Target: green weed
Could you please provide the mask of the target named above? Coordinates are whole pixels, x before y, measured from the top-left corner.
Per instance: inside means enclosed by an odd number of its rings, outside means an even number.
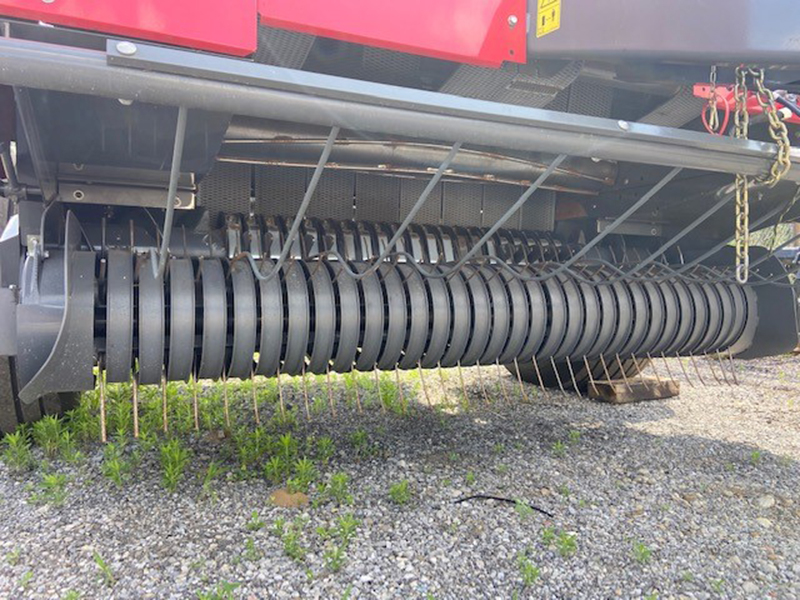
[[[517,563],[524,586],[527,587],[531,586],[536,583],[540,576],[540,569],[534,565],[526,555],[522,552],[520,552],[517,557]]]
[[[391,485],[389,491],[389,497],[395,504],[402,505],[407,504],[411,499],[412,495],[412,491],[408,480],[404,480],[402,481]]]
[[[100,576],[103,582],[109,587],[113,587],[115,583],[115,578],[109,566],[98,552],[94,551],[92,557],[99,571]]]
[[[211,590],[203,592],[197,592],[197,600],[234,600],[234,592],[241,585],[238,583],[221,581]]]
[[[190,461],[191,455],[190,450],[184,447],[178,438],[173,438],[160,447],[160,459],[162,470],[162,482],[164,486],[168,491],[173,492],[176,490],[179,483],[184,477],[185,470]]]
[[[3,460],[10,470],[18,473],[30,470],[34,466],[34,461],[31,449],[30,440],[26,429],[21,428],[16,431],[8,434],[3,438],[2,443],[4,447],[2,455]]]
[[[651,558],[652,552],[644,543],[638,541],[634,541],[632,548],[632,556],[637,562],[641,564],[645,564],[649,562]]]

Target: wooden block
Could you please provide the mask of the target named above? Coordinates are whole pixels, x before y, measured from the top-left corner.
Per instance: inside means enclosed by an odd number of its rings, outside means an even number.
[[[589,384],[589,396],[594,399],[617,404],[670,398],[678,395],[680,390],[678,382],[658,380],[649,378],[645,379],[628,379],[627,385],[624,380],[600,381],[595,381],[595,387]]]

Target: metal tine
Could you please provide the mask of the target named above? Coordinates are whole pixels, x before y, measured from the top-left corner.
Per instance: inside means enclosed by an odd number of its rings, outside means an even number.
[[[690,352],[689,353],[690,360],[694,368],[699,380],[703,386],[707,385],[705,381],[702,377],[696,363],[694,355]]]
[[[476,360],[476,368],[477,368],[480,385],[482,392],[483,397],[485,405],[489,405],[489,401],[486,390],[483,378],[480,362]]]
[[[676,352],[676,357],[685,377],[687,381],[691,387],[694,387],[694,384],[688,375],[682,360],[678,352]]]
[[[499,356],[495,362],[497,373],[498,380],[502,395],[506,404],[509,404],[510,402],[504,382],[502,373],[501,368],[499,362]]]
[[[736,372],[732,354],[730,348],[727,349],[729,363],[731,368],[731,372],[735,385],[740,385],[738,379]]]
[[[376,392],[381,408],[383,414],[386,414],[386,407],[384,403],[383,395],[382,395],[380,387],[380,378],[378,369],[376,364],[373,370],[376,388]]]
[[[341,274],[345,272],[344,265],[337,261],[338,267],[338,269],[332,281],[335,283],[337,282]]]
[[[328,397],[331,413],[334,418],[336,417],[336,410],[334,398],[333,396],[331,380],[330,365],[326,363],[326,381]]]
[[[327,260],[322,256],[321,256],[317,258],[315,262],[317,263],[314,268],[311,272],[309,276],[310,277],[314,277],[319,269],[320,269],[324,260]]]
[[[634,353],[631,353],[631,357],[633,361],[638,375],[641,382],[644,384],[645,382],[643,375],[643,370],[637,360]]]
[[[396,386],[397,388],[399,401],[404,415],[406,414],[406,407],[404,399],[404,394],[401,380],[399,370],[396,365],[394,370],[395,374]]]
[[[132,402],[133,424],[133,432],[135,440],[139,438],[139,377],[138,372],[133,374],[132,381]]]
[[[584,397],[583,396],[577,385],[576,378],[575,380],[574,372],[573,368],[571,364],[571,358],[567,357],[566,361],[572,382],[573,387],[578,395],[580,397]]]
[[[356,394],[356,399],[357,409],[360,415],[363,413],[362,405],[360,396],[360,392],[358,384],[358,379],[356,375],[355,362],[351,367],[351,371],[353,378],[354,389]]]
[[[606,380],[609,384],[611,381],[610,374],[603,354],[600,354],[600,358],[603,369],[606,376]]]
[[[544,385],[540,370],[535,356],[533,355],[532,360],[537,377],[542,393],[546,393],[546,389]]]
[[[306,370],[304,363],[301,370],[301,379],[302,389],[304,401],[304,405],[307,419],[311,420],[311,416],[309,404],[309,399],[307,383]]]
[[[106,396],[104,370],[101,364],[98,370],[100,405],[100,437],[102,444],[107,442]]]
[[[713,359],[710,359],[707,353],[707,352],[704,351],[704,356],[707,361],[709,368],[714,379],[718,385],[722,385],[720,380],[717,376],[715,371],[713,367]]]
[[[583,359],[584,363],[590,383],[590,384],[596,395],[600,395],[599,394],[593,375],[592,370],[589,365],[587,357],[584,354]]]
[[[647,351],[646,355],[649,361],[654,364],[653,372],[655,376],[658,383],[660,384],[661,382],[661,378],[659,374],[657,369],[655,368],[654,361],[649,351],[648,353]]]
[[[631,387],[626,374],[619,355],[617,352],[616,359],[619,366],[622,377],[625,384],[629,391],[632,391],[632,387]]]
[[[565,390],[563,386],[561,378],[557,368],[553,357],[551,355],[550,360],[553,370],[557,380],[558,385],[562,394],[566,394]]]
[[[162,421],[163,431],[165,434],[168,433],[168,418],[167,395],[167,390],[166,373],[164,368],[162,366],[161,381],[162,403]],[[227,391],[226,393],[226,403],[227,401]],[[227,427],[230,429],[229,422]],[[227,416],[227,409],[226,414]]]
[[[717,358],[720,365],[720,369],[724,380],[727,385],[730,386],[732,385],[728,379],[726,372],[725,374],[725,369],[721,353],[717,351]]]
[[[447,392],[447,388],[442,369],[440,362],[437,362],[437,368],[442,388],[442,392],[444,399],[445,405],[449,406],[449,402]]]
[[[462,393],[465,405],[467,410],[469,410],[469,400],[464,382],[462,369],[460,361],[457,361],[457,366],[461,388],[462,388]]]
[[[661,352],[661,356],[663,360],[668,374],[672,383],[677,383],[676,379],[673,376],[667,359],[664,353],[665,352]]]
[[[520,390],[521,399],[524,403],[528,403],[528,398],[525,392],[522,380],[518,362],[517,358],[515,356],[514,362],[517,378]]]
[[[196,432],[199,432],[200,428],[199,421],[199,407],[197,386],[198,388],[198,382],[194,373],[190,376],[190,383],[192,390],[193,413],[194,421],[194,427]],[[138,414],[134,421],[135,437],[138,437]],[[136,382],[135,378],[133,382]],[[136,385],[138,389],[138,384],[136,384]]]
[[[421,362],[418,361],[418,369],[420,377],[421,384],[426,401],[429,407],[433,408],[427,389],[423,373],[423,370],[421,366]]]
[[[280,413],[282,418],[285,418],[285,408],[283,392],[281,380],[281,376],[280,367],[278,367],[276,371],[276,384],[278,389],[279,403],[279,407]]]
[[[230,416],[229,403],[228,390],[227,379],[227,374],[223,371],[222,377],[223,387],[224,408],[224,412],[226,427],[229,431],[231,428]]]
[[[250,378],[251,382],[251,393],[254,413],[254,417],[255,421],[257,427],[260,426],[260,418],[257,397],[257,393],[255,377],[255,371],[251,369],[251,374]]]

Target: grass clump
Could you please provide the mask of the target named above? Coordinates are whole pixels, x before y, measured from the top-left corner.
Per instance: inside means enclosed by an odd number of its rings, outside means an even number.
[[[173,492],[176,490],[179,483],[184,478],[185,470],[190,461],[191,455],[190,450],[184,447],[178,438],[173,438],[160,446],[160,461],[162,469],[162,481],[163,485],[168,491]]]
[[[217,586],[210,590],[196,593],[197,600],[233,600],[235,591],[240,585],[239,583],[222,581],[217,584]]]
[[[405,480],[391,485],[389,491],[389,497],[395,504],[404,505],[411,501],[412,495],[412,491],[408,480]]]
[[[641,564],[645,564],[649,562],[652,555],[652,551],[643,543],[639,541],[634,541],[632,548],[632,555],[636,562]]]
[[[112,571],[107,563],[97,551],[94,551],[92,557],[97,567],[102,581],[109,587],[113,587],[115,583],[115,578]]]
[[[328,481],[322,488],[319,498],[315,502],[315,506],[325,502],[330,502],[338,505],[353,504],[353,497],[349,490],[349,476],[343,472],[338,472],[331,475]]]
[[[122,487],[129,478],[133,468],[133,462],[125,456],[123,444],[119,443],[111,442],[104,449],[104,456],[101,468],[103,474],[119,487]]]
[[[66,487],[69,478],[64,473],[45,473],[42,477],[38,490],[31,495],[30,499],[33,503],[42,504],[51,504],[57,506],[62,505],[66,500],[68,493]]]
[[[3,448],[2,458],[4,462],[10,470],[19,473],[31,470],[34,465],[34,460],[31,448],[30,438],[26,429],[21,428],[13,433],[7,434],[2,440]]]
[[[539,578],[541,573],[540,569],[536,566],[535,566],[524,552],[520,552],[517,557],[517,564],[523,584],[523,586],[528,587],[534,585]]]

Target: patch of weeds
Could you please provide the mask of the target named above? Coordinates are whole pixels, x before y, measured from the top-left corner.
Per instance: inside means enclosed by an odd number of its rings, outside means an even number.
[[[43,449],[45,456],[49,458],[55,458],[59,452],[63,429],[63,425],[61,419],[53,415],[47,415],[32,424],[32,434],[34,442]]]
[[[223,581],[221,581],[212,590],[201,592],[196,592],[197,600],[234,600],[234,592],[240,585],[239,583]]]
[[[276,485],[282,484],[288,472],[288,466],[282,458],[276,455],[270,458],[265,465],[264,470],[265,476],[267,480]]]
[[[111,442],[107,444],[104,450],[104,456],[101,468],[102,473],[119,487],[122,487],[126,480],[129,479],[133,466],[132,462],[124,456],[124,448],[118,443]]]
[[[334,456],[335,450],[335,445],[332,438],[326,436],[319,438],[316,442],[316,452],[318,460],[326,466],[330,460]]]
[[[208,465],[203,474],[202,485],[202,493],[204,497],[215,499],[216,497],[216,491],[214,488],[214,483],[223,472],[223,468],[219,462],[212,460]]]
[[[16,431],[6,435],[2,441],[4,447],[2,456],[5,463],[10,470],[19,473],[33,469],[34,461],[31,449],[30,440],[26,429],[21,428]]]
[[[569,497],[571,492],[570,491],[568,487],[568,486],[562,484],[562,485],[558,486],[557,490],[559,494],[565,497]]]
[[[389,497],[395,504],[404,505],[410,501],[412,496],[412,491],[408,480],[405,480],[391,485],[389,491]]]
[[[540,569],[531,562],[524,552],[520,552],[517,557],[517,563],[524,587],[529,587],[534,585],[540,576]]]
[[[715,593],[720,594],[723,592],[724,584],[724,580],[720,578],[721,579],[714,579],[709,582],[712,589]]]
[[[689,571],[684,571],[681,575],[681,581],[688,583],[693,582],[694,578],[693,574]]]
[[[184,447],[178,438],[173,438],[166,443],[161,445],[160,450],[160,459],[162,470],[162,482],[165,488],[170,492],[176,491],[179,482],[183,479],[186,467],[189,463],[191,456],[190,450]]]
[[[656,592],[652,592],[643,596],[643,600],[658,600],[658,595]]]
[[[99,571],[100,577],[107,587],[113,587],[115,583],[115,578],[108,564],[97,551],[94,551],[92,557]]]
[[[749,461],[752,466],[756,466],[760,463],[762,459],[762,455],[761,451],[757,450],[753,450],[750,455]]]
[[[632,548],[632,556],[637,562],[641,564],[645,564],[649,562],[651,558],[652,554],[652,550],[647,547],[643,542],[638,541],[634,541]]]
[[[60,473],[45,473],[42,477],[38,490],[31,495],[30,500],[34,503],[41,503],[59,506],[64,503],[68,494],[66,487],[68,480],[67,475]]]
[[[62,596],[61,600],[80,600],[80,593],[77,591],[73,590],[69,590]]]
[[[496,472],[499,474],[504,475],[508,473],[509,471],[509,466],[505,464],[500,464],[495,467]]]
[[[362,429],[358,429],[350,434],[349,439],[357,457],[362,457],[368,453],[369,439],[368,433]]]
[[[13,550],[8,552],[5,557],[7,564],[11,566],[14,566],[18,564],[21,556],[21,548],[16,548]]]
[[[343,472],[338,472],[331,475],[328,481],[321,490],[320,497],[315,501],[315,505],[328,501],[340,505],[353,503],[353,497],[349,491],[349,476]]]
[[[550,526],[547,526],[542,529],[542,533],[541,535],[543,544],[548,547],[552,545],[555,541],[557,536],[556,529]]]
[[[465,480],[466,484],[471,486],[475,484],[476,480],[476,476],[474,472],[470,471],[468,471],[465,476]]]
[[[255,509],[251,514],[250,519],[247,521],[246,526],[247,530],[252,531],[257,531],[261,529],[265,526],[265,522],[259,518],[258,512]]]
[[[527,504],[519,500],[515,500],[515,504],[514,508],[517,513],[522,520],[525,520],[532,516],[534,512],[533,508]]]
[[[239,464],[238,475],[245,479],[255,474],[254,469],[271,448],[273,441],[263,428],[259,427],[251,431],[238,431],[232,438],[234,445],[236,454]]]
[[[568,434],[568,440],[570,445],[575,445],[579,443],[581,438],[581,432],[577,430],[570,430]]]
[[[270,421],[270,427],[275,430],[282,431],[294,429],[297,425],[298,420],[296,408],[288,409],[288,408],[283,411],[277,410]]]
[[[562,531],[558,536],[555,543],[559,554],[563,557],[568,557],[574,555],[577,550],[577,543],[575,534],[571,534],[567,532]]]
[[[299,517],[287,524],[284,519],[276,519],[273,525],[272,533],[281,539],[283,546],[283,550],[286,555],[297,562],[302,562],[305,558],[307,550],[301,543],[301,538],[302,530],[305,525],[305,520]]]
[[[345,514],[340,517],[333,532],[328,531],[328,538],[335,538],[335,543],[327,548],[323,555],[326,567],[333,572],[337,572],[341,570],[346,560],[346,552],[351,540],[354,536],[359,524],[358,520],[351,514]]]
[[[17,584],[17,587],[23,590],[27,589],[34,575],[33,571],[28,570],[20,578]]]
[[[496,443],[493,447],[493,450],[492,450],[494,454],[501,454],[505,452],[506,448],[504,444],[500,443]]]
[[[563,441],[559,440],[552,445],[551,450],[554,456],[561,458],[565,456],[567,451],[567,446]]]
[[[261,552],[256,548],[254,540],[252,538],[248,538],[245,543],[245,550],[243,554],[243,558],[248,561],[253,562],[258,561],[261,557]]]
[[[317,477],[317,471],[312,461],[306,458],[295,460],[294,467],[294,475],[287,482],[288,489],[290,493],[300,492],[307,493],[309,489],[310,485],[314,483]]]

